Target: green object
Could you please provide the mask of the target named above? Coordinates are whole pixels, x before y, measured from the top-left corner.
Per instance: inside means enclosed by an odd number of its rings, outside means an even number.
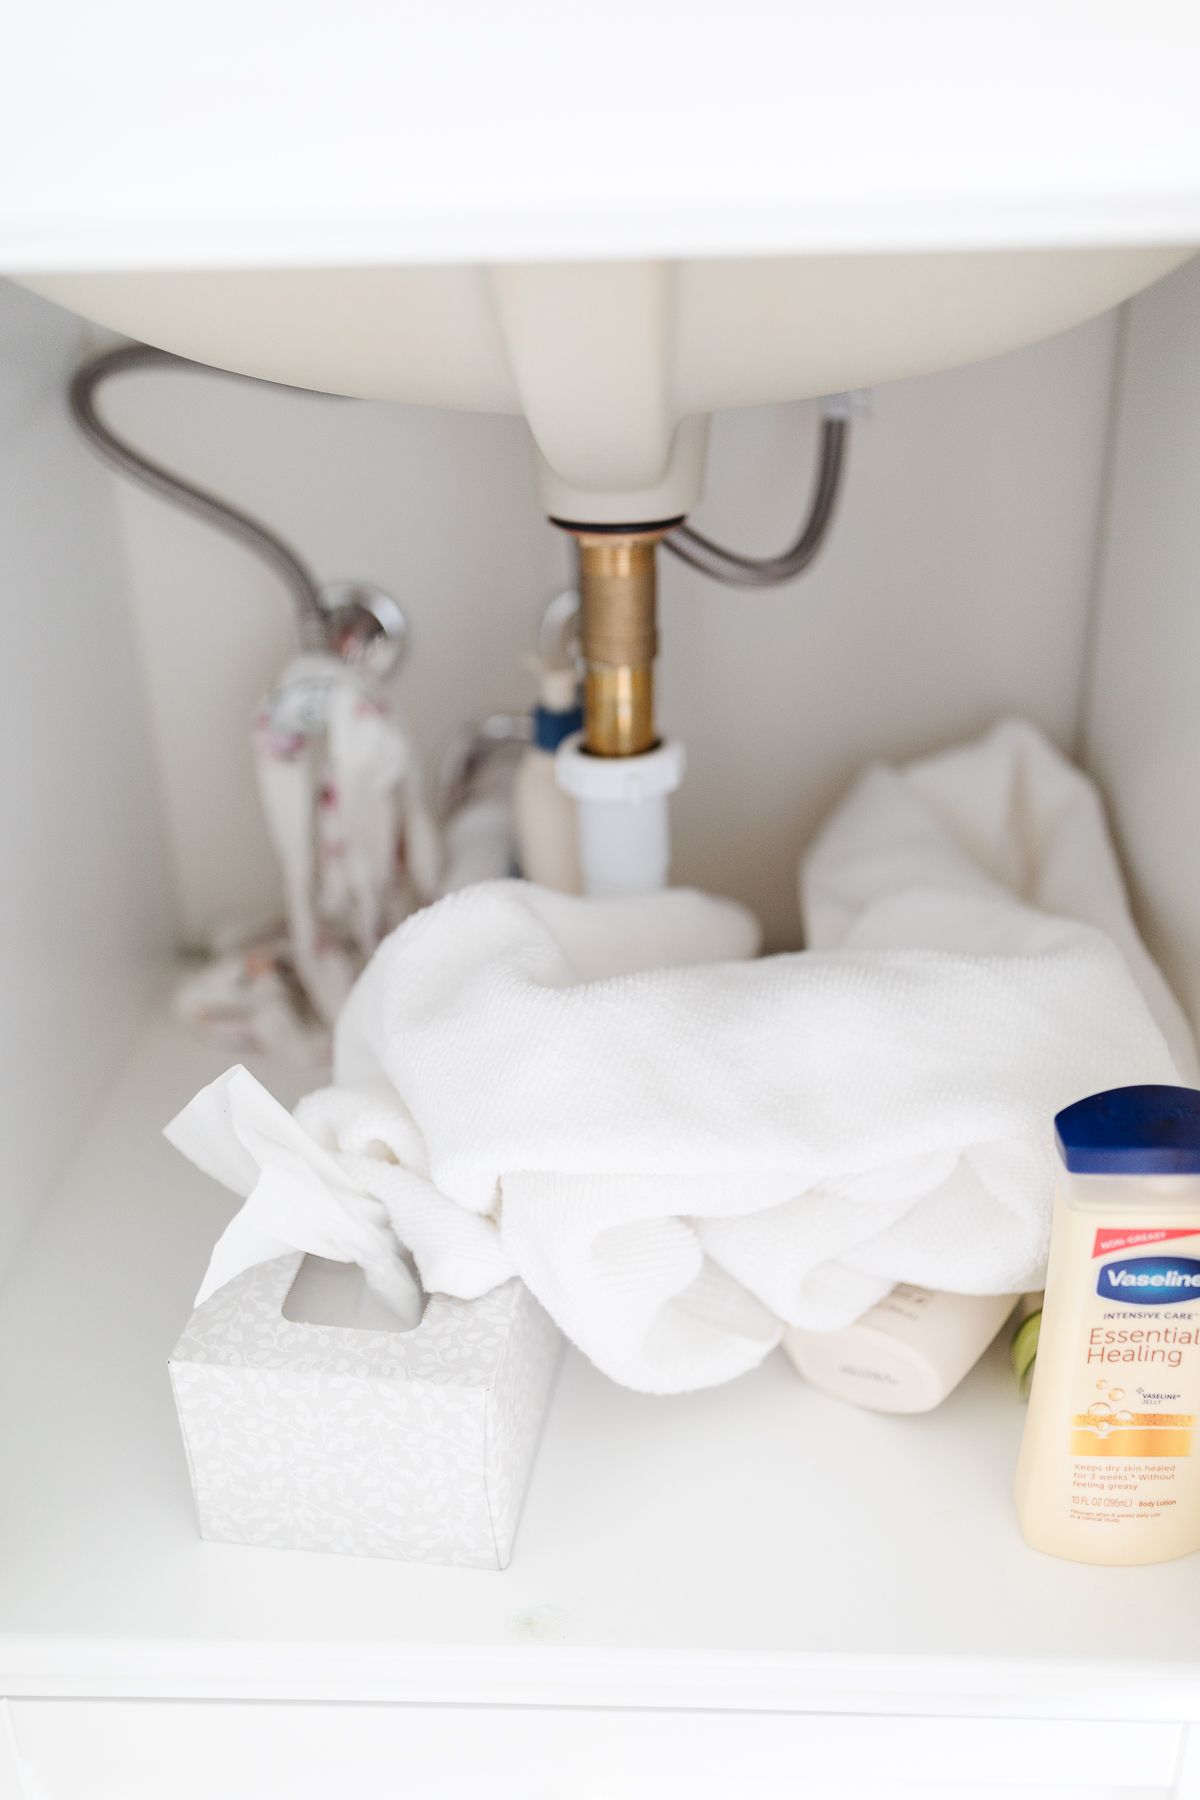
[[[1011,1354],[1014,1372],[1022,1398],[1028,1399],[1032,1381],[1038,1346],[1042,1313],[1040,1308],[1022,1321],[1013,1338]]]

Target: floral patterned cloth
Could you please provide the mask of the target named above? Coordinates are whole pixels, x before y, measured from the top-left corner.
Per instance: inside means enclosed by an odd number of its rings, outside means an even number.
[[[259,710],[253,736],[256,775],[268,832],[280,866],[285,921],[227,935],[209,964],[182,983],[176,1008],[187,1021],[245,1054],[281,1049],[308,1061],[327,1049],[329,1030],[360,970],[382,937],[436,891],[440,870],[439,837],[424,803],[413,749],[388,694],[368,685],[350,664],[330,655],[303,655],[293,660]]]

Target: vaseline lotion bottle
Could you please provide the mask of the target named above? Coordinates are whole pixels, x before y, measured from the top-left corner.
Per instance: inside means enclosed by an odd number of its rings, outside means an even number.
[[[1196,1430],[1200,1404],[1200,1092],[1180,1087],[1142,1086],[1111,1090],[1080,1101],[1056,1117],[1060,1165],[1045,1300],[1029,1412],[1017,1470],[1017,1504],[1025,1540],[1036,1549],[1073,1560],[1127,1566],[1165,1560],[1200,1549],[1200,1448]]]

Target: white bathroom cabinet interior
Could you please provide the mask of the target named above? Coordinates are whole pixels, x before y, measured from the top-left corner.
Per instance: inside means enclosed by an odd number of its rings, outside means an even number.
[[[0,1305],[0,1694],[2,1800],[245,1800],[395,1793],[398,1773],[430,1792],[841,1799],[929,1794],[1128,1800],[1200,1795],[1200,1568],[1100,1571],[1037,1558],[1020,1544],[1009,1495],[1022,1414],[999,1349],[937,1413],[911,1420],[856,1413],[803,1388],[779,1356],[734,1387],[666,1402],[622,1392],[572,1356],[563,1369],[511,1566],[504,1576],[200,1543],[164,1368],[228,1201],[159,1140],[160,1125],[227,1060],[166,1020],[170,945],[194,942],[220,911],[273,898],[248,792],[245,716],[288,647],[286,610],[236,552],[106,481],[65,429],[61,388],[83,338],[63,313],[0,288],[0,542],[11,633],[0,681],[7,730],[3,1065],[10,1164],[0,1222],[11,1265]],[[759,902],[777,942],[795,941],[794,857],[806,830],[866,756],[911,754],[1023,711],[1102,775],[1154,949],[1197,1017],[1200,971],[1189,797],[1200,767],[1193,693],[1200,503],[1200,274],[1194,264],[1113,316],[996,363],[882,390],[856,437],[846,500],[825,558],[805,583],[765,600],[726,595],[672,570],[666,598],[664,692],[693,758],[680,816],[680,874]],[[524,696],[517,663],[562,564],[559,544],[537,518],[519,427],[147,377],[120,397],[120,420],[153,448],[291,530],[324,573],[370,573],[401,594],[414,619],[408,702],[426,748],[443,723]],[[737,414],[719,425],[704,524],[767,548],[793,517],[808,411]],[[261,1071],[285,1095],[296,1071]]]
[[[742,1383],[675,1400],[619,1390],[573,1353],[562,1370],[510,1569],[496,1573],[200,1543],[164,1365],[210,1242],[233,1204],[172,1152],[156,1129],[181,1086],[196,1087],[221,1061],[172,1023],[152,1022],[131,1054],[9,1282],[0,1321],[7,1462],[0,1502],[0,1594],[0,1685],[9,1696],[9,1768],[35,1771],[39,1799],[281,1800],[344,1791],[389,1796],[397,1762],[447,1796],[480,1792],[556,1800],[572,1771],[587,1771],[596,1796],[801,1796],[1030,1795],[1138,1800],[1195,1793],[1188,1723],[1197,1712],[1193,1565],[1102,1572],[1033,1555],[1020,1542],[1009,1494],[1022,1413],[1001,1346],[937,1412],[890,1419],[844,1407],[801,1384],[779,1354]],[[279,1067],[258,1069],[286,1095],[300,1078]]]

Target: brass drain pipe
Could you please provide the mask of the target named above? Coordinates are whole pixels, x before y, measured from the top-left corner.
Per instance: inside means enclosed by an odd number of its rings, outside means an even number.
[[[677,520],[645,527],[605,531],[568,524],[578,546],[581,613],[581,645],[585,668],[584,713],[584,747],[590,755],[607,758],[637,756],[653,749],[658,742],[654,704],[654,661],[657,651],[657,546]]]

